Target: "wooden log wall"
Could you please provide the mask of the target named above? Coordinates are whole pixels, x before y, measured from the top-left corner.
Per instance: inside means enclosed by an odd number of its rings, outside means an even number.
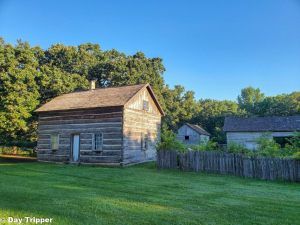
[[[154,115],[149,113],[131,109],[125,109],[124,114],[124,125],[123,132],[124,136],[123,149],[123,163],[128,164],[147,161],[156,160],[156,145],[160,137],[161,116]],[[142,149],[142,140],[145,135],[148,137],[148,147],[146,150]]]
[[[159,169],[169,168],[175,168],[186,171],[204,172],[235,175],[237,176],[267,180],[283,180],[287,181],[300,182],[300,160],[263,157],[249,157],[239,154],[232,154],[223,152],[211,151],[189,151],[185,153],[179,153],[175,151],[159,151],[157,158],[157,165]]]
[[[109,108],[93,109],[53,112],[39,113],[38,140],[38,149],[37,154],[38,160],[43,161],[70,162],[71,152],[71,138],[73,134],[80,134],[80,151],[79,162],[86,163],[120,163],[121,157],[123,134],[122,136],[123,110],[121,107],[111,107]],[[103,151],[92,151],[92,138],[94,132],[99,132],[103,133]],[[51,139],[51,134],[59,134],[59,150],[52,150],[50,145]]]
[[[144,89],[139,93],[125,105],[124,110],[123,141],[123,164],[130,164],[139,162],[143,162],[152,160],[156,160],[156,144],[160,139],[161,119],[161,115],[157,107],[147,89]],[[148,149],[142,149],[142,141],[144,136],[148,136]],[[144,101],[148,102],[149,106],[148,110],[143,109],[143,105]]]

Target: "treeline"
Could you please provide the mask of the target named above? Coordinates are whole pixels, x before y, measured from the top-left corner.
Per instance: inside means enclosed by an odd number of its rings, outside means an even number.
[[[181,125],[186,122],[200,124],[212,134],[214,139],[219,142],[224,142],[224,136],[222,132],[224,117],[230,115],[242,116],[257,115],[292,115],[300,112],[300,92],[269,97],[265,97],[261,90],[250,87],[242,90],[237,102],[233,101],[220,101],[208,99],[195,100],[194,91],[186,91],[183,86],[178,85],[172,88],[165,84],[163,77],[165,69],[161,58],[148,58],[141,51],[131,56],[115,50],[103,51],[98,44],[87,43],[76,46],[67,46],[60,44],[53,45],[47,49],[43,49],[37,46],[31,46],[26,42],[18,41],[16,45],[11,45],[0,38],[0,145],[34,145],[36,140],[37,118],[34,110],[42,104],[59,95],[73,91],[87,89],[89,80],[95,77],[98,81],[98,87],[117,86],[142,83],[150,83],[167,115],[163,118],[163,129],[170,129],[175,131]]]

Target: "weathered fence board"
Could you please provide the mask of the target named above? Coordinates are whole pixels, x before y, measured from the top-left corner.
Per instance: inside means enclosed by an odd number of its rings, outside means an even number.
[[[157,158],[157,162],[158,168],[179,169],[185,171],[205,172],[234,175],[244,177],[255,178],[267,180],[282,180],[300,182],[300,160],[263,157],[250,157],[239,154],[235,154],[213,151],[189,151],[185,153],[181,153],[174,151],[158,151]]]

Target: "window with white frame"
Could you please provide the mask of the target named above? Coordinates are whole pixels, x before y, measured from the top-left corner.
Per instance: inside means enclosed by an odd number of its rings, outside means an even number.
[[[103,148],[103,134],[101,133],[95,133],[93,136],[93,150],[97,151],[101,151]]]
[[[51,134],[51,149],[54,150],[58,150],[59,144],[59,134]]]

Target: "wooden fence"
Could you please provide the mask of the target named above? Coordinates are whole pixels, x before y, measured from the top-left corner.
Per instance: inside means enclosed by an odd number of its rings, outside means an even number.
[[[213,151],[189,151],[185,153],[179,153],[175,151],[158,151],[157,158],[157,162],[158,168],[162,169],[166,168],[173,169],[178,169],[186,171],[205,172],[223,174],[229,174],[243,177],[247,177],[268,180],[282,180],[298,182],[300,181],[300,160],[263,157],[249,157],[244,155]]]

